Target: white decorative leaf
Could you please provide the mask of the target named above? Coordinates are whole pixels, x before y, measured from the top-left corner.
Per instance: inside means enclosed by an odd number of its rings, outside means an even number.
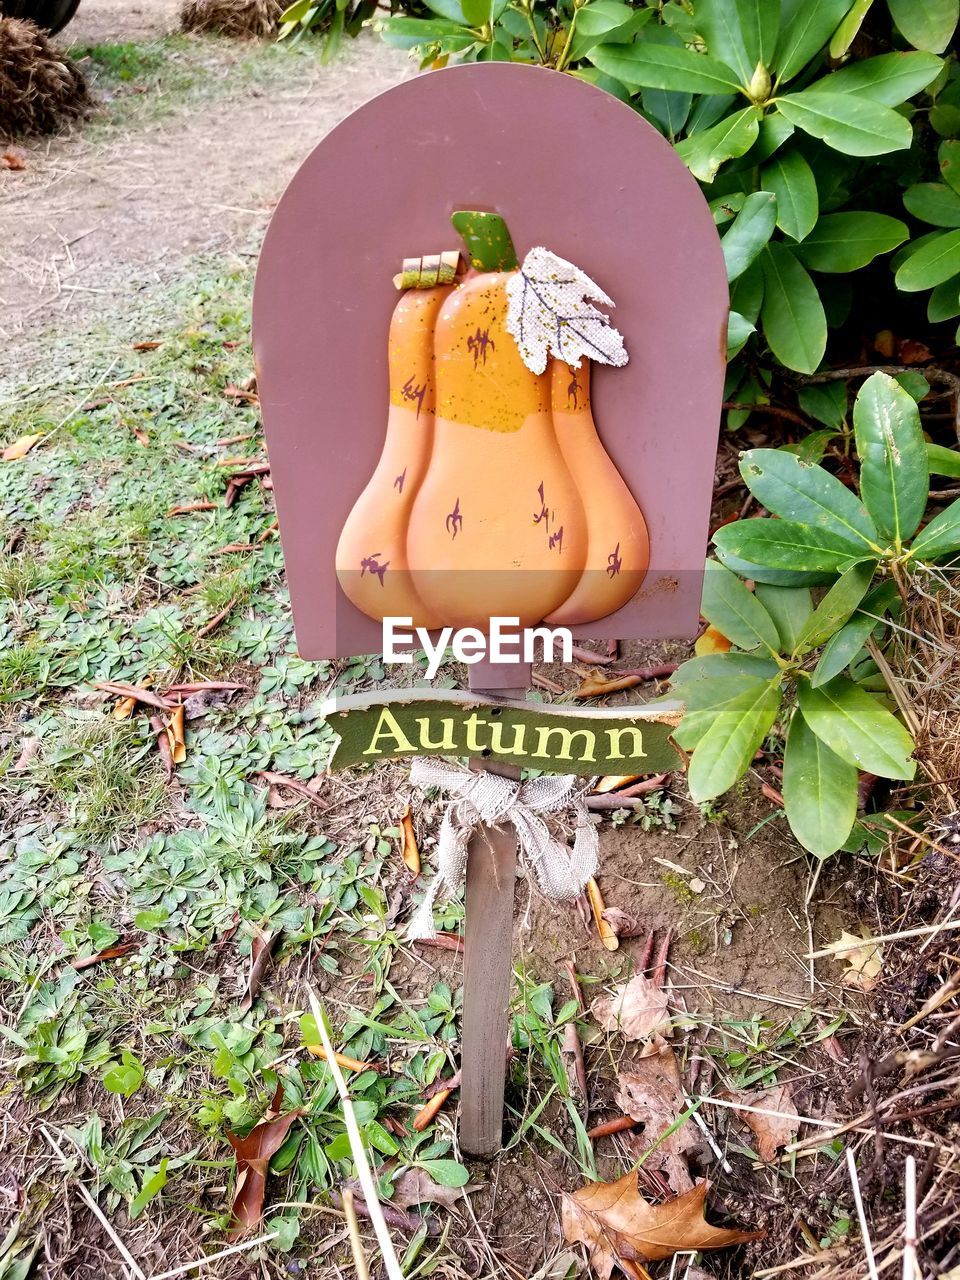
[[[526,366],[536,374],[544,373],[550,354],[579,369],[583,356],[600,363],[622,366],[629,361],[622,336],[588,299],[612,307],[614,302],[579,268],[542,247],[535,247],[528,252],[519,271],[507,282],[508,308],[505,327],[515,341]]]

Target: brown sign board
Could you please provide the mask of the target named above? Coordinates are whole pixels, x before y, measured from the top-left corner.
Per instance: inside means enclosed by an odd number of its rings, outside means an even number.
[[[593,410],[603,445],[638,503],[649,531],[650,567],[637,594],[623,607],[583,629],[593,637],[688,638],[697,627],[722,395],[728,294],[718,235],[700,189],[665,139],[628,106],[576,77],[515,63],[455,66],[406,81],[357,110],[317,146],[289,185],[273,217],[262,251],[254,300],[254,344],[260,393],[299,651],[309,660],[381,651],[381,627],[347,601],[335,573],[335,547],[351,509],[378,464],[389,409],[387,334],[397,295],[392,279],[404,259],[457,247],[449,222],[455,209],[494,209],[507,221],[519,255],[541,244],[580,268],[614,298],[613,319],[631,355],[625,368],[593,367]]]

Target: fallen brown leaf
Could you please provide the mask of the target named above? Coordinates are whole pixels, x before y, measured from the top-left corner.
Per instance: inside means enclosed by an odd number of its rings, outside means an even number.
[[[294,1120],[305,1112],[297,1108],[285,1115],[259,1122],[244,1139],[228,1132],[227,1137],[236,1154],[237,1176],[232,1207],[232,1224],[228,1239],[232,1242],[261,1222],[269,1161],[283,1143]]]
[[[315,789],[322,785],[323,775],[319,775],[308,784],[282,774],[270,771],[259,771],[256,776],[263,778],[268,784],[268,804],[273,808],[287,808],[297,801],[285,802],[281,794],[281,789],[286,789],[307,800],[324,810],[328,809],[329,805],[319,799]]]
[[[753,1111],[742,1111],[738,1108],[737,1113],[758,1139],[757,1150],[761,1160],[768,1162],[775,1160],[779,1148],[792,1141],[796,1135],[799,1123],[797,1110],[787,1085],[764,1090],[728,1094],[732,1102],[779,1113],[778,1115],[759,1114]]]
[[[622,1111],[644,1126],[642,1140],[636,1135],[633,1140],[640,1149],[635,1153],[645,1155],[644,1167],[663,1172],[675,1193],[685,1193],[694,1186],[685,1157],[699,1151],[703,1145],[699,1133],[689,1118],[668,1136],[664,1136],[688,1106],[683,1090],[679,1065],[674,1050],[663,1044],[658,1053],[639,1059],[630,1070],[619,1073],[616,1102]]]
[[[595,879],[591,877],[587,883],[586,892],[599,936],[605,948],[612,951],[618,949],[619,945],[618,937],[614,928],[605,918],[606,906],[599,887]]]
[[[27,737],[21,741],[20,753],[16,762],[11,768],[11,772],[21,772],[27,769],[38,756],[41,745],[41,739],[37,737]]]
[[[186,504],[173,506],[168,510],[166,514],[168,518],[174,516],[196,512],[210,511],[218,509],[218,503],[202,501]]]
[[[394,1182],[390,1203],[396,1208],[407,1209],[423,1203],[437,1203],[452,1209],[463,1196],[477,1189],[479,1183],[457,1188],[443,1186],[435,1181],[427,1172],[419,1168],[408,1168]]]
[[[334,1056],[336,1063],[343,1069],[359,1073],[370,1071],[380,1071],[379,1065],[372,1062],[358,1060],[335,1051]],[[325,1061],[329,1060],[325,1046],[318,1044],[306,1044],[305,1046],[311,1055]]]
[[[0,457],[4,461],[14,461],[23,457],[44,437],[42,432],[21,437],[5,447]]]
[[[185,710],[181,703],[173,709],[167,728],[167,733],[171,757],[174,764],[178,765],[186,762],[187,754],[185,740]]]
[[[173,778],[174,767],[166,725],[159,716],[151,716],[149,722],[156,739],[159,752],[164,769],[166,778],[169,782]]]
[[[640,936],[646,931],[636,918],[616,907],[607,907],[603,912],[603,918],[613,929],[619,939],[628,939]]]
[[[134,434],[137,441],[142,447],[146,448],[150,446],[150,440],[148,434],[142,428],[134,427]]]
[[[119,698],[113,710],[113,718],[117,720],[130,719],[137,706],[137,699],[132,696]]]
[[[121,943],[104,949],[93,955],[72,961],[72,967],[76,970],[80,971],[107,960],[120,958],[139,949],[139,944],[131,942],[127,943]]]
[[[131,344],[133,351],[150,351],[158,348],[162,345],[160,341],[144,341]]]
[[[659,1037],[670,1037],[671,1022],[666,991],[641,973],[637,973],[629,982],[618,987],[612,997],[599,997],[592,1002],[591,1010],[601,1027],[608,1032],[617,1032],[629,1040],[646,1042],[645,1054],[659,1052]]]
[[[842,930],[840,938],[827,949],[833,952],[847,967],[842,980],[844,985],[855,986],[866,992],[871,991],[876,985],[882,970],[883,951],[881,947],[873,941],[866,926],[862,926],[862,936],[858,936]]]
[[[138,702],[166,711],[171,710],[177,705],[171,698],[162,696],[142,686],[136,686],[121,682],[111,681],[95,682],[94,688],[113,694],[120,698],[133,698]]]
[[[634,775],[616,776],[602,776],[593,789],[593,794],[603,794],[609,792],[615,791],[636,781],[642,776],[640,775]]]
[[[633,687],[641,683],[641,677],[636,675],[628,675],[610,678],[605,677],[596,671],[590,671],[573,691],[573,697],[580,699],[601,696]]]
[[[240,1005],[241,1012],[245,1013],[249,1011],[262,983],[264,975],[270,963],[273,948],[277,937],[257,929],[253,936],[251,944],[251,961]]]
[[[588,1247],[591,1264],[600,1280],[608,1280],[615,1265],[630,1275],[637,1275],[637,1269],[629,1264],[669,1258],[676,1253],[721,1248],[755,1239],[762,1233],[715,1227],[705,1221],[704,1213],[708,1182],[703,1181],[683,1195],[656,1205],[643,1200],[638,1191],[636,1172],[632,1172],[612,1183],[591,1183],[572,1194],[563,1192],[562,1225],[567,1243],[582,1242]]]
[[[231,385],[227,385],[223,390],[224,397],[234,399],[232,400],[254,404],[259,404],[259,396],[255,390],[248,390]]]
[[[732,642],[717,629],[709,625],[696,641],[694,646],[696,657],[728,652],[732,646]]]
[[[419,851],[414,831],[411,811],[409,803],[402,819],[402,848],[401,852],[403,862],[414,878],[420,875],[421,863]]]

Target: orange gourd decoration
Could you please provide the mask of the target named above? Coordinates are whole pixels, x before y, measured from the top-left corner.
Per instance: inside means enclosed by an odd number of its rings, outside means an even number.
[[[493,214],[460,212],[452,217],[470,252],[470,270],[450,285],[407,290],[396,307],[390,331],[390,411],[384,448],[377,469],[348,517],[337,550],[337,576],[347,596],[370,617],[411,616],[415,625],[487,628],[491,616],[516,617],[525,627],[543,621],[574,627],[608,615],[628,601],[640,586],[650,558],[644,517],[599,438],[590,407],[588,360],[578,369],[552,358],[541,375],[530,371],[507,327],[507,283],[520,269],[504,220]]]

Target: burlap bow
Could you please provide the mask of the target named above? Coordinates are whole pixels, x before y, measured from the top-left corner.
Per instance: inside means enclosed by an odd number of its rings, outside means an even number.
[[[557,902],[577,897],[596,870],[599,838],[583,802],[583,783],[575,775],[544,776],[521,783],[487,772],[477,772],[428,758],[415,758],[411,766],[411,781],[418,787],[437,786],[449,794],[438,841],[438,871],[406,931],[411,939],[436,937],[432,906],[441,889],[454,892],[464,879],[468,841],[480,825],[500,826],[507,821],[515,827],[522,858],[534,873],[545,896]],[[556,814],[567,812],[574,830],[573,848],[553,836],[540,814]]]

